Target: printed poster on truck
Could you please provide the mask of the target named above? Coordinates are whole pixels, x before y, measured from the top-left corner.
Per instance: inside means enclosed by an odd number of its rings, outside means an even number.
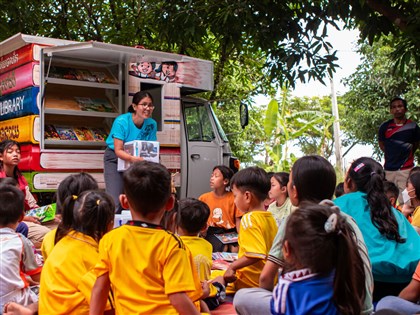
[[[143,61],[134,63],[130,63],[129,70],[129,75],[133,77],[162,81],[169,83],[177,83],[189,87],[201,90],[213,90],[213,64],[210,62],[200,61],[192,58],[187,61],[175,62],[177,61],[168,61],[159,63]]]

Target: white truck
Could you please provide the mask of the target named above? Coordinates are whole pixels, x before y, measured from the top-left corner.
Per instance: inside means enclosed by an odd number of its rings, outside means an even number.
[[[213,90],[213,62],[182,55],[91,41],[87,42],[78,42],[27,35],[19,33],[0,43],[0,140],[11,139],[21,142],[22,160],[18,166],[27,179],[33,192],[52,192],[68,174],[83,171],[93,175],[101,187],[105,187],[103,175],[103,154],[106,147],[105,140],[115,117],[127,111],[133,94],[140,90],[146,90],[153,95],[155,108],[153,116],[158,125],[157,137],[160,144],[160,162],[172,172],[179,197],[197,197],[202,193],[209,190],[209,177],[214,166],[220,164],[229,166],[236,171],[240,163],[232,155],[228,140],[208,102],[202,99],[192,98],[191,94]],[[247,124],[247,108],[241,105],[241,123]]]

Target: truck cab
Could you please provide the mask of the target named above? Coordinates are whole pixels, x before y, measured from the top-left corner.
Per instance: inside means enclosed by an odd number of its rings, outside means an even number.
[[[160,145],[160,162],[171,171],[179,197],[197,197],[209,189],[209,178],[214,166],[223,164],[237,170],[239,166],[230,149],[229,142],[210,105],[206,100],[190,97],[195,93],[213,90],[213,63],[205,60],[169,53],[90,41],[84,43],[18,34],[0,43],[0,80],[1,86],[0,103],[4,108],[0,112],[0,140],[11,138],[22,144],[22,160],[19,167],[27,179],[33,192],[53,192],[64,178],[72,173],[83,171],[90,173],[98,182],[101,188],[105,187],[103,175],[103,154],[106,147],[104,139],[109,132],[113,121],[117,116],[126,112],[133,94],[140,90],[146,90],[153,95],[155,106],[153,117],[158,123],[158,141]],[[144,72],[143,66],[147,66],[149,70]]]
[[[183,137],[181,144],[182,155],[182,163],[187,169],[188,176],[182,179],[186,182],[181,187],[180,195],[184,197],[198,197],[204,192],[209,190],[209,179],[215,165],[230,165],[236,172],[238,169],[237,159],[233,157],[228,140],[219,122],[210,105],[206,100],[188,97],[182,98],[182,110],[181,133]]]

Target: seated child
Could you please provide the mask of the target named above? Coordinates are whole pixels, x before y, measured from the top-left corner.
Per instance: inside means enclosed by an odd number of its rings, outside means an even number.
[[[28,275],[34,282],[39,282],[42,265],[35,255],[35,250],[32,243],[24,236],[15,232],[17,226],[24,216],[24,193],[17,188],[11,185],[0,184],[0,264],[1,268],[0,279],[0,309],[3,310],[5,304],[9,302],[15,302],[24,306],[34,303],[38,300],[37,295],[29,288]]]
[[[277,231],[277,225],[275,220],[271,213],[266,211],[263,204],[270,189],[270,182],[265,171],[258,167],[250,167],[240,171],[233,176],[231,183],[236,205],[238,209],[245,213],[242,217],[238,242],[239,246],[238,260],[232,263],[225,273],[223,278],[227,282],[234,282],[234,290],[238,290],[242,288],[258,287],[259,283],[259,276],[265,264],[270,249]]]
[[[344,190],[344,182],[339,182],[341,183],[338,183],[335,189],[334,195],[336,199],[337,198],[341,196],[345,193]]]
[[[287,184],[289,180],[289,174],[286,172],[277,172],[279,173],[274,173],[270,179],[271,187],[268,196],[274,200],[269,206],[267,210],[272,213],[276,221],[279,227],[283,219],[287,217],[295,209],[292,204],[288,195],[287,188]]]
[[[78,196],[69,196],[65,201],[63,207],[63,217],[73,217],[71,226],[54,247],[45,263],[41,278],[39,308],[39,314],[89,314],[89,303],[91,291],[95,282],[96,278],[92,271],[98,260],[98,242],[113,226],[115,204],[111,197],[103,191],[87,191]]]
[[[230,246],[226,246],[214,235],[232,232],[239,232],[238,227],[242,213],[238,211],[237,207],[235,206],[233,193],[230,190],[230,180],[233,175],[233,171],[224,165],[214,166],[210,179],[210,186],[213,191],[201,195],[198,199],[208,205],[210,209],[210,215],[208,219],[208,227],[206,238],[213,246],[213,251],[217,252],[225,251],[230,250],[237,253],[237,242]]]
[[[399,190],[397,186],[392,182],[385,180],[384,183],[384,191],[391,204],[393,207],[401,212],[401,207],[399,206],[397,206],[397,202],[399,194]]]
[[[19,189],[20,189],[18,181],[15,178],[11,177],[3,177],[5,178],[0,178],[0,184],[9,185],[11,185],[16,187]],[[24,235],[27,239],[28,235],[28,225],[22,221],[20,221],[16,229],[17,234],[18,233],[22,233],[20,234]]]
[[[67,198],[74,196],[78,196],[83,192],[89,190],[94,190],[98,189],[98,184],[94,178],[90,174],[83,172],[80,173],[69,175],[59,184],[56,194],[56,213],[61,216],[61,221],[56,229],[49,231],[44,237],[41,247],[42,255],[45,261],[57,242],[65,235],[66,235],[73,224],[73,217],[72,212],[69,216],[63,213],[63,204]]]
[[[177,232],[184,243],[189,249],[193,255],[195,267],[197,268],[198,274],[201,282],[208,281],[210,278],[212,263],[212,246],[208,241],[198,236],[199,234],[207,229],[207,219],[210,213],[209,207],[204,203],[198,200],[191,198],[179,200],[177,219]],[[203,300],[211,310],[215,309],[224,300],[225,294],[225,289],[224,285],[218,282],[209,283],[210,295]]]
[[[283,240],[282,249],[285,260],[285,272],[279,277],[279,281],[273,292],[271,303],[271,311],[272,315],[289,314],[312,314],[317,315],[360,314],[366,293],[364,268],[362,259],[358,251],[357,243],[353,236],[353,230],[342,215],[337,207],[322,206],[314,203],[304,203],[287,219],[285,234]]]
[[[168,170],[161,164],[145,161],[135,163],[123,173],[124,194],[120,195],[120,202],[124,209],[129,208],[133,219],[122,226],[107,233],[101,240],[99,246],[99,261],[95,267],[97,279],[92,291],[92,296],[90,306],[90,314],[103,314],[109,291],[112,287],[116,314],[185,314],[196,315],[200,313],[192,302],[200,299],[202,295],[201,287],[196,273],[193,269],[192,257],[180,238],[159,225],[165,211],[172,209],[174,202],[174,198],[171,194],[171,176]]]
[[[19,169],[18,165],[21,159],[21,149],[20,144],[16,141],[7,139],[0,142],[0,178],[4,178],[8,177],[13,178],[18,182],[19,188],[23,193],[25,197],[24,208],[26,211],[38,207],[37,202],[31,193],[27,181]],[[38,249],[41,245],[42,240],[45,234],[49,232],[49,228],[40,224],[40,222],[37,218],[30,216],[24,216],[23,222],[24,221],[28,228],[28,237]]]

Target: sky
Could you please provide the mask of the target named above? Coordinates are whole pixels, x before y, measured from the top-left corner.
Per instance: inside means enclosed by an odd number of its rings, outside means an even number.
[[[348,90],[342,82],[342,79],[349,76],[356,71],[357,66],[361,63],[361,56],[355,51],[359,33],[357,30],[343,30],[339,31],[332,27],[328,28],[328,41],[332,44],[333,49],[337,50],[337,55],[338,59],[337,63],[339,67],[334,74],[333,78],[334,86],[337,96],[342,95]],[[295,89],[292,91],[292,95],[300,97],[306,96],[310,97],[315,96],[322,96],[331,95],[331,85],[328,79],[326,82],[326,86],[319,82],[312,81],[305,84],[298,82]],[[371,156],[373,151],[371,146],[356,145],[349,151],[343,159],[343,164],[345,168],[355,159],[362,156]],[[257,104],[267,104],[269,100],[265,97],[261,96],[256,99]],[[330,159],[331,164],[335,164],[335,154]],[[346,152],[347,148],[342,147],[342,153]],[[294,152],[298,156],[302,156],[298,152]]]

